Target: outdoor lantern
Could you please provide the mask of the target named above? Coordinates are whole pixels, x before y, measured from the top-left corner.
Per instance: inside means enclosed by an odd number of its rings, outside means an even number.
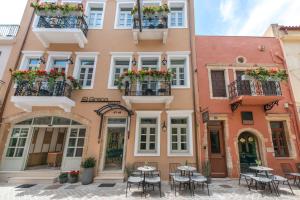
[[[165,57],[164,58],[162,61],[162,63],[164,66],[167,65],[167,61]]]
[[[73,64],[73,58],[71,56],[68,60],[67,58],[68,64]]]
[[[164,132],[168,131],[167,130],[166,122],[164,122],[162,126],[163,133]]]
[[[46,63],[44,55],[43,57],[42,55],[39,59],[39,63],[45,64]]]
[[[132,65],[135,66],[136,66],[137,62],[135,58],[135,56],[132,61]]]

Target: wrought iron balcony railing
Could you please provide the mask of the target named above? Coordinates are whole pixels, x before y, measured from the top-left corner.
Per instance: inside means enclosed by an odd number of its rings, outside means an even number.
[[[228,86],[229,90],[229,95],[230,99],[232,99],[239,96],[282,96],[281,88],[280,86],[280,82],[278,81],[268,81],[248,80],[237,80],[233,82]]]
[[[83,16],[40,16],[39,19],[37,26],[37,28],[52,28],[71,29],[81,29],[85,36],[87,36],[88,28],[88,26]]]
[[[65,81],[57,81],[53,82],[53,83],[46,80],[38,80],[40,81],[36,81],[32,84],[28,81],[23,81],[18,83],[15,92],[14,96],[60,96],[71,97],[72,87],[72,86]]]
[[[152,17],[144,16],[143,15],[142,24],[142,28],[145,29],[167,29],[168,27],[168,15],[153,15]],[[139,27],[139,21],[138,19],[134,19],[133,29],[138,29]]]
[[[126,81],[125,84],[124,96],[171,96],[171,82],[168,80],[143,80],[145,81],[141,81],[134,83],[129,82],[131,81]]]
[[[19,25],[0,25],[0,37],[8,38],[12,38],[16,37],[17,34],[19,29]]]

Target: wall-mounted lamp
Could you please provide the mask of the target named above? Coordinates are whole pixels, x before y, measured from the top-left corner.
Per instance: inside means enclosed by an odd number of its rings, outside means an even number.
[[[162,63],[164,66],[167,65],[167,60],[164,56],[164,60],[163,58]]]
[[[45,64],[46,63],[45,58],[46,57],[42,56],[39,58],[39,63],[42,64],[40,63]]]
[[[73,58],[71,56],[68,60],[67,58],[68,64],[73,64]]]
[[[132,61],[132,65],[135,66],[137,65],[137,60],[136,62],[135,56]]]
[[[167,130],[166,122],[164,122],[162,126],[163,133],[164,132],[168,131]]]

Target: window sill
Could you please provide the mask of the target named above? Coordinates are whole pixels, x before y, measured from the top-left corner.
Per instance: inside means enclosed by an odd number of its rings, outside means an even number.
[[[229,98],[227,97],[210,97],[210,99],[217,100],[229,100]]]
[[[134,156],[137,157],[156,157],[160,156],[160,153],[135,153]]]
[[[168,153],[168,157],[191,157],[194,155],[191,153]]]
[[[190,89],[190,86],[171,86],[172,89]]]
[[[275,157],[276,160],[292,160],[296,158],[293,157]]]
[[[103,29],[103,27],[89,27],[89,30],[99,30]]]
[[[189,28],[185,26],[181,27],[172,27],[170,26],[167,28],[172,29],[187,29]]]
[[[114,29],[121,30],[129,30],[133,28],[131,27],[114,27]]]
[[[85,90],[90,90],[94,88],[92,87],[83,87],[80,89]]]

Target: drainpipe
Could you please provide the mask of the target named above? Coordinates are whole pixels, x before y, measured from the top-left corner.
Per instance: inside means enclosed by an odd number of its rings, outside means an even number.
[[[192,85],[193,104],[194,114],[194,123],[195,143],[196,148],[195,146],[196,165],[198,169],[201,169],[201,165],[199,168],[199,161],[202,153],[198,153],[202,150],[198,147],[199,141],[200,131],[198,135],[198,118],[197,113],[199,113],[198,109],[196,108],[199,108],[198,104],[199,104],[198,99],[198,95],[197,74],[196,72],[197,68],[196,56],[195,39],[195,34],[194,13],[194,2],[195,1],[191,0],[187,3],[189,3],[188,9],[189,17],[189,24],[190,42],[191,54],[191,58],[192,68],[191,66],[192,74],[192,79],[191,77]],[[199,130],[200,130],[200,126],[199,125]]]
[[[141,4],[140,0],[137,0],[138,13],[139,23],[139,29],[141,33],[142,31],[142,13]]]
[[[21,48],[18,51],[18,56],[14,64],[13,70],[15,70],[18,68],[18,64],[20,60],[21,54],[21,52],[25,45],[25,42],[31,27],[29,26],[32,24],[34,16],[34,11],[33,9],[29,9],[31,11],[30,16],[30,20],[28,26],[20,26],[19,32],[19,34],[21,29],[25,28],[27,29],[23,39],[22,40]],[[7,100],[9,96],[13,83],[13,79],[10,77],[3,100],[3,103],[0,110],[0,126],[2,125],[4,110],[6,106]],[[23,23],[24,15],[26,15],[28,13],[27,11],[29,7],[30,7],[30,1],[28,1],[21,21],[21,25]],[[17,40],[15,45],[19,44],[18,43],[18,39]],[[18,35],[16,36],[18,37]]]

